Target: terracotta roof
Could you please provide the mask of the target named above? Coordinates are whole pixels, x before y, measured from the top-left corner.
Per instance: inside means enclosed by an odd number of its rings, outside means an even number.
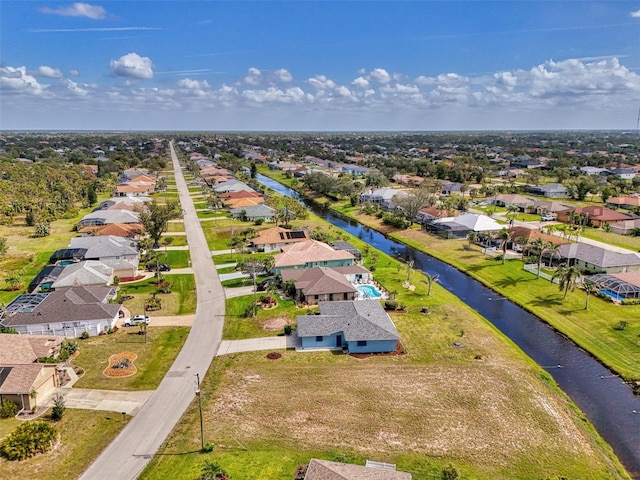
[[[114,223],[101,226],[90,226],[84,227],[79,230],[80,233],[88,233],[93,236],[103,236],[110,235],[122,237],[134,237],[144,231],[144,227],[140,224],[130,224]]]
[[[0,364],[17,363],[30,363],[34,362],[41,357],[48,357],[56,354],[59,349],[60,344],[65,340],[65,337],[59,336],[31,335],[0,334]]]
[[[588,206],[586,207],[570,208],[561,212],[563,214],[568,214],[572,211],[580,215],[586,214],[590,219],[594,219],[600,221],[605,221],[609,222],[626,220],[631,218],[629,215],[612,210],[605,207],[597,206]]]
[[[609,204],[621,205],[625,205],[640,206],[640,197],[630,196],[623,196],[619,197],[614,197],[607,199],[606,203]]]
[[[51,364],[42,364],[31,363],[27,364],[18,364],[0,365],[0,394],[26,394],[30,393],[36,381],[40,375],[43,369],[52,369],[55,371],[56,366]]]
[[[306,230],[300,230],[294,231],[280,227],[272,227],[258,232],[258,236],[252,239],[251,241],[253,245],[259,245],[272,244],[285,243],[287,244],[301,242],[309,240],[308,234]]]
[[[640,271],[633,271],[635,272],[614,273],[609,275],[637,287],[640,287]]]
[[[305,476],[305,480],[411,480],[413,476],[409,473],[350,464],[322,460],[312,459]]]
[[[254,206],[255,205],[264,203],[265,199],[261,197],[252,197],[250,198],[245,198],[229,199],[223,202],[229,208],[234,208]]]
[[[529,242],[538,238],[551,242],[557,245],[561,245],[571,243],[567,240],[556,236],[542,233],[538,230],[520,226],[516,226],[508,229],[512,239],[517,239],[519,237],[529,240]]]
[[[154,185],[135,185],[124,184],[116,186],[116,192],[124,193],[127,192],[148,192],[154,189]]]
[[[243,190],[239,191],[231,192],[226,192],[219,194],[219,198],[230,199],[246,198],[253,197],[261,197],[260,193],[253,191],[248,191]]]
[[[314,262],[355,259],[354,255],[344,250],[335,250],[325,243],[314,240],[308,240],[282,247],[283,253],[275,255],[275,267],[302,265],[309,263]]]

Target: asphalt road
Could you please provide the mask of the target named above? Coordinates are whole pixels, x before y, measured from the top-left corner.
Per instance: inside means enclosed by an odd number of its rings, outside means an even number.
[[[172,143],[171,153],[180,200],[184,214],[184,221],[195,278],[197,294],[197,304],[195,318],[189,335],[183,348],[158,388],[136,415],[116,438],[94,462],[79,479],[84,480],[134,480],[152,458],[195,397],[196,373],[200,374],[201,382],[220,345],[225,311],[225,296],[191,198]]]

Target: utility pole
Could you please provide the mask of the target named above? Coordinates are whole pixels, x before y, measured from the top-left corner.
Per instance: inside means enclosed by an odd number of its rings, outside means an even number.
[[[201,441],[201,449],[203,452],[205,448],[204,437],[203,420],[202,409],[202,405],[200,385],[199,373],[196,373],[195,375],[197,379],[197,388],[195,393],[198,398],[199,408],[200,421]]]

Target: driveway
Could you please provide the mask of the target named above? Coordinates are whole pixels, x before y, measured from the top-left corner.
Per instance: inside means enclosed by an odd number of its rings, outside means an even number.
[[[285,349],[296,349],[301,347],[301,342],[298,336],[294,334],[286,336],[265,337],[233,341],[227,340],[222,341],[216,355],[217,356],[243,352]]]
[[[118,391],[89,389],[67,388],[59,388],[55,391],[65,397],[65,406],[68,408],[94,410],[108,411],[120,413],[124,412],[129,415],[136,415],[154,392],[153,390],[137,391]],[[53,405],[52,396],[43,403],[48,407]]]

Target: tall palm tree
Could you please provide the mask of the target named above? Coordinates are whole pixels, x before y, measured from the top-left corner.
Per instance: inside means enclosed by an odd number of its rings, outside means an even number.
[[[515,219],[519,211],[518,207],[514,205],[509,205],[507,208],[507,212],[506,216],[508,220],[509,218],[510,225],[513,225]]]
[[[467,239],[469,243],[469,246],[471,246],[476,243],[478,242],[478,234],[477,232],[472,230],[467,235]]]
[[[569,266],[565,263],[558,267],[556,271],[553,276],[553,278],[559,278],[559,290],[564,292],[563,299],[565,299],[569,290],[575,289],[577,279],[582,275],[579,268],[575,266]]]
[[[503,254],[502,257],[502,264],[504,265],[506,261],[506,256],[507,244],[511,237],[511,235],[508,230],[505,228],[499,232],[497,236],[501,241],[502,239],[502,246],[501,244]]]
[[[582,284],[582,287],[586,294],[585,306],[585,310],[589,309],[588,308],[590,295],[594,293],[598,290],[598,285],[594,282],[589,280],[585,280]]]

